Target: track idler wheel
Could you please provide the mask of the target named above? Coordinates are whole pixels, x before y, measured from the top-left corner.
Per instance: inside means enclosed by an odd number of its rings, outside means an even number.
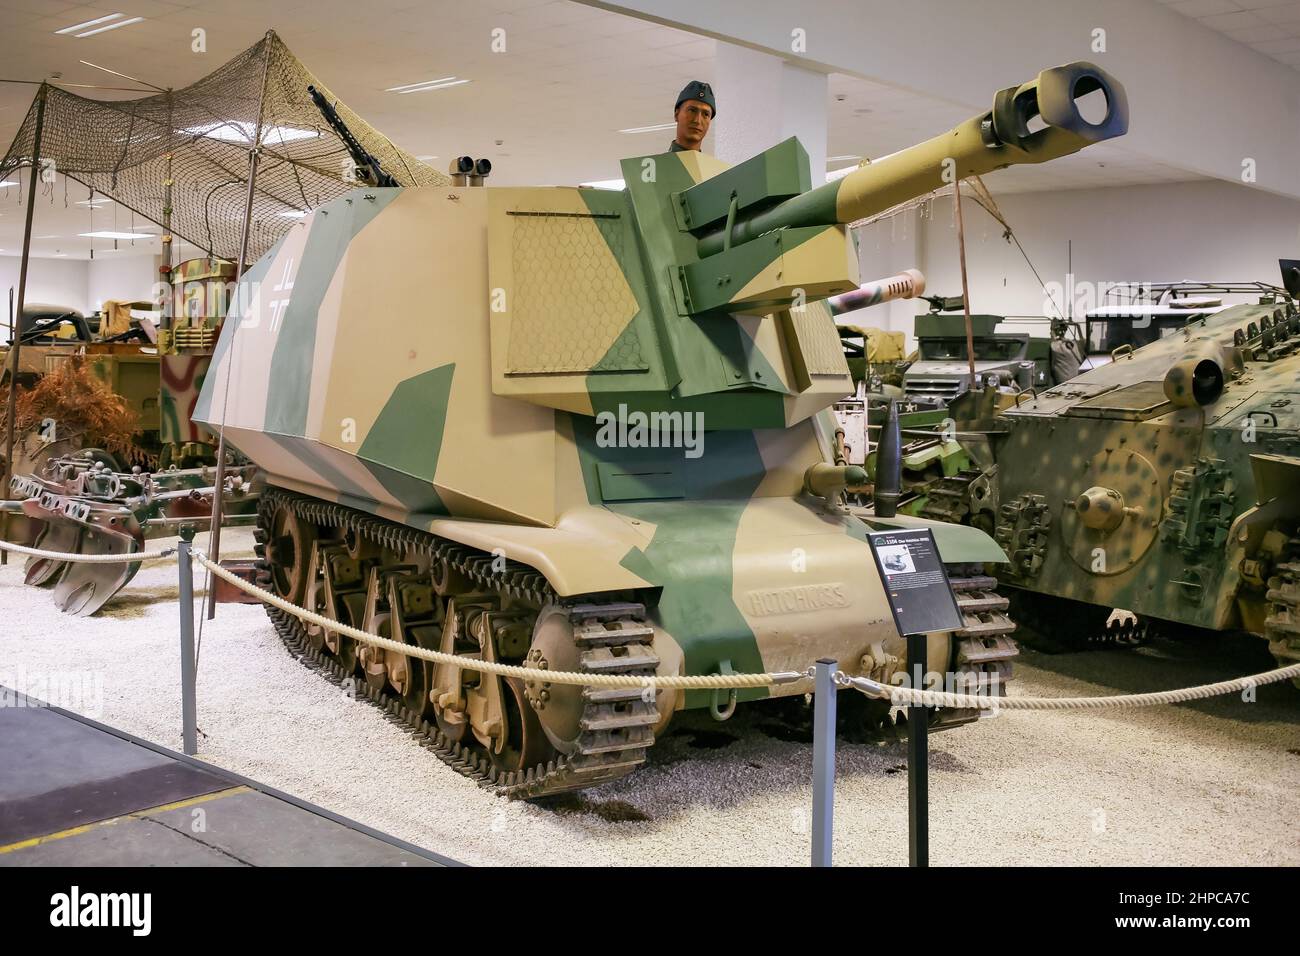
[[[583,687],[569,684],[546,684],[536,681],[528,681],[525,687],[545,734],[555,748],[562,753],[575,753],[582,731],[580,724],[584,708]],[[524,666],[555,671],[582,671],[580,651],[575,640],[573,624],[567,611],[556,605],[541,610],[534,628],[534,635]]]
[[[302,606],[306,595],[313,547],[317,539],[316,528],[300,515],[296,514],[286,504],[280,504],[272,515],[270,532],[265,547],[265,558],[270,568],[272,589],[276,595],[294,604]]]

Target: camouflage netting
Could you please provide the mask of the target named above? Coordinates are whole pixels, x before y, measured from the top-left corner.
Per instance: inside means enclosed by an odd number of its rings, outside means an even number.
[[[173,183],[171,229],[175,235],[219,258],[238,258],[247,189],[248,155],[260,118],[263,133],[247,262],[254,262],[294,224],[292,213],[310,210],[357,186],[349,178],[350,156],[341,138],[328,126],[306,90],[312,84],[331,103],[356,138],[402,186],[447,185],[450,179],[397,147],[332,95],[271,31],[263,40],[187,88],[134,100],[101,101],[78,96],[52,85],[44,88],[47,101],[40,153],[41,162],[52,161],[56,171],[156,223],[164,221],[164,186],[169,152]],[[34,102],[0,165],[0,178],[32,162],[38,105]]]

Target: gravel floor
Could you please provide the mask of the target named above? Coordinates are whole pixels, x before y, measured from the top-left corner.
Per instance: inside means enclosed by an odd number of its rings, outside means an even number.
[[[354,701],[287,655],[260,606],[227,605],[204,628],[198,682],[200,757],[442,853],[473,864],[803,865],[808,860],[811,756],[808,734],[762,704],[743,708],[725,725],[694,714],[679,719],[653,750],[649,764],[632,776],[545,808],[498,799],[442,765],[367,704]],[[1137,711],[1007,714],[931,738],[931,845],[934,864],[1051,865],[1295,865],[1300,863],[1300,692],[1288,685],[1261,687],[1253,704],[1234,697]],[[45,591],[22,586],[20,560],[0,570],[0,683],[32,689],[72,673],[88,674],[87,692],[70,707],[164,745],[181,745],[175,564],[153,561],[97,618],[73,618],[57,613]],[[1019,694],[1092,695],[1186,686],[1269,669],[1273,662],[1258,640],[1200,637],[1133,650],[1046,655],[1025,652],[1016,666]],[[905,744],[855,745],[840,741],[834,844],[837,864],[907,864]],[[251,555],[251,531],[226,531],[223,556]]]

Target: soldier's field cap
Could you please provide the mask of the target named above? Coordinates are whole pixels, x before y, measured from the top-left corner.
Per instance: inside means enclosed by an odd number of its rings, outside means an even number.
[[[686,100],[696,100],[706,104],[712,109],[712,115],[716,116],[717,108],[710,85],[701,81],[693,80],[684,87],[678,97],[674,109],[674,113]]]

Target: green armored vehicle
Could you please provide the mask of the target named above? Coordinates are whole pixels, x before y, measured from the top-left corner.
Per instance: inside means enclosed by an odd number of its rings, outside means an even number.
[[[991,531],[1011,559],[998,576],[1015,587],[1013,605],[1018,621],[1056,636],[1103,637],[1113,607],[1135,612],[1136,622],[1109,624],[1112,637],[1140,638],[1153,622],[1170,622],[1218,631],[1243,630],[1268,639],[1271,652],[1284,664],[1300,660],[1300,359],[1300,316],[1292,299],[1268,295],[1265,302],[1185,315],[1180,327],[1140,348],[1118,347],[1113,361],[999,413],[985,435],[996,463],[949,480],[948,515]]]
[[[975,360],[976,387],[1001,389],[1012,392],[1042,390],[1067,380],[1077,373],[1083,359],[1082,351],[1056,327],[1050,338],[1034,336],[1027,332],[997,332],[998,325],[1006,320],[1001,316],[973,313],[970,317]],[[905,370],[902,383],[906,398],[921,407],[935,408],[948,406],[972,388],[964,315],[934,311],[915,317],[915,332],[918,342],[918,357]]]
[[[693,150],[623,160],[624,191],[547,187],[361,188],[314,211],[245,276],[260,290],[237,321],[226,322],[194,415],[261,467],[268,481],[259,506],[260,546],[270,587],[287,600],[414,646],[539,668],[645,675],[804,671],[817,657],[835,657],[846,672],[889,680],[905,657],[865,538],[870,530],[919,523],[845,508],[841,492],[866,477],[838,453],[832,405],[853,386],[826,298],[858,285],[845,224],[970,174],[1062,156],[1126,131],[1124,91],[1097,67],[1073,63],[998,94],[993,110],[832,183],[812,189],[807,153],[793,138],[735,167]],[[769,690],[645,694],[503,679],[378,651],[273,611],[285,641],[395,704],[413,725],[430,720],[437,751],[453,766],[511,796],[533,798],[607,781],[634,770],[677,710],[709,707],[719,720]],[[942,557],[952,568],[967,627],[930,636],[930,671],[971,673],[996,693],[1015,649],[1001,603],[978,568],[1004,558],[990,538],[972,528],[934,525]],[[1097,90],[1109,101],[1102,123],[1085,121],[1074,99]],[[771,695],[804,695],[811,685],[804,679],[772,687]]]

